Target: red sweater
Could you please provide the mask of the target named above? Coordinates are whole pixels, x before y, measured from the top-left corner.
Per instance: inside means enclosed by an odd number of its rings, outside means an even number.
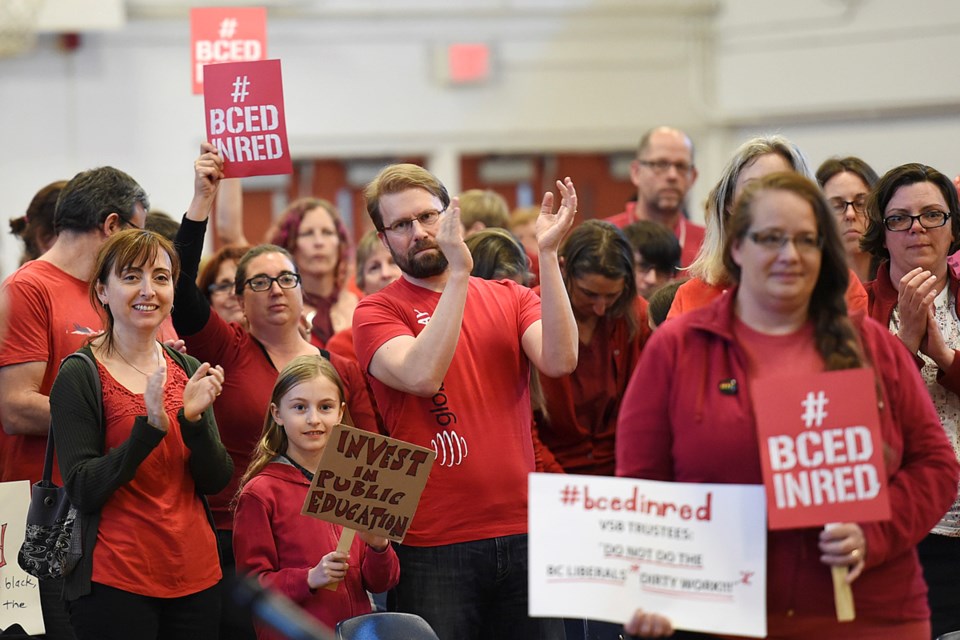
[[[292,465],[282,462],[275,462],[268,465],[244,487],[237,504],[233,540],[238,574],[255,574],[261,584],[286,596],[331,629],[341,620],[372,611],[366,591],[383,592],[395,586],[399,579],[399,562],[391,545],[382,552],[376,552],[358,537],[354,539],[349,554],[347,575],[336,591],[321,588],[312,593],[307,584],[307,573],[328,553],[336,549],[342,526],[299,514],[310,485],[303,474]],[[280,638],[257,625],[257,636],[262,639]]]
[[[745,354],[733,336],[735,289],[715,302],[661,326],[648,343],[621,405],[617,450],[617,474],[621,476],[683,482],[762,484],[759,445],[754,422]],[[929,617],[926,589],[915,548],[955,498],[959,467],[922,380],[902,344],[874,320],[858,316],[855,321],[865,348],[879,374],[884,400],[881,409],[881,426],[893,520],[861,524],[866,540],[866,571],[852,584],[858,618],[892,621],[922,620]],[[819,528],[768,532],[767,612],[772,616],[833,616],[834,608],[830,569],[818,561],[817,539]],[[722,394],[718,383],[733,378],[738,382],[736,394]]]

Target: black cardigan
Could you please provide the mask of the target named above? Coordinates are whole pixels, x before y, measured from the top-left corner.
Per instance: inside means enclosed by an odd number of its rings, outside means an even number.
[[[164,434],[148,424],[146,416],[136,416],[129,439],[105,453],[103,427],[98,418],[102,413],[102,397],[98,397],[90,366],[80,358],[68,358],[63,364],[50,393],[51,420],[59,466],[69,498],[81,515],[83,556],[75,569],[64,581],[64,599],[73,600],[90,592],[93,551],[97,536],[101,508],[119,487],[132,480],[140,464],[162,440]],[[184,443],[190,450],[189,467],[212,529],[213,521],[204,494],[214,494],[226,487],[232,476],[234,463],[220,441],[212,408],[208,408],[197,422],[187,422],[181,408],[178,418]],[[166,353],[191,377],[200,364],[197,360],[165,346]],[[93,359],[91,348],[85,345],[80,351]]]

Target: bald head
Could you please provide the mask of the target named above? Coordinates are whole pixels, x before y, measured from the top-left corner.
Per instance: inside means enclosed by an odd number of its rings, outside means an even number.
[[[671,227],[677,223],[687,194],[696,180],[697,172],[694,163],[694,147],[688,135],[678,129],[662,126],[650,130],[641,138],[636,159],[631,165],[631,180],[637,188],[637,218],[660,223]]]

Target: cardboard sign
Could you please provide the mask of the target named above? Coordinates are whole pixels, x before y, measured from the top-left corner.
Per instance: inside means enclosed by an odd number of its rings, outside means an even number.
[[[533,473],[529,477],[529,615],[534,616],[596,619],[617,623],[627,622],[638,607],[667,616],[676,629],[757,637],[766,636],[766,532],[763,486],[751,485],[673,483],[606,477]]]
[[[434,451],[385,436],[343,425],[337,425],[332,431],[304,504],[301,513],[359,531],[367,531],[398,542],[402,541],[409,527],[436,456]]]
[[[38,580],[20,569],[17,559],[18,552],[23,543],[30,498],[30,481],[22,481],[0,483],[0,630],[5,629],[14,624],[20,624],[29,635],[39,635],[45,633],[40,601]]]
[[[203,94],[204,76],[204,66],[227,62],[237,62],[261,60],[266,58],[266,9],[262,7],[229,8],[225,7],[192,8],[190,12],[191,30],[191,61],[193,94]]]
[[[755,411],[768,507],[769,529],[781,529],[819,526],[833,522],[864,522],[890,519],[891,515],[882,450],[874,375],[870,369],[853,369],[810,375],[761,379],[752,384],[752,400]]]
[[[224,173],[227,178],[260,175],[288,174],[293,172],[286,133],[280,60],[265,60],[256,62],[228,63],[207,67],[204,95],[205,101],[207,139],[217,147],[224,162]]]

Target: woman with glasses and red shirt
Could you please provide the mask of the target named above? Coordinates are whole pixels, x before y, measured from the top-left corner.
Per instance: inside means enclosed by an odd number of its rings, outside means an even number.
[[[249,250],[237,263],[234,289],[246,322],[228,323],[211,310],[211,304],[195,283],[209,215],[222,173],[222,160],[214,146],[204,143],[195,166],[195,194],[177,235],[176,244],[181,257],[182,269],[176,285],[173,316],[175,326],[191,355],[221,366],[229,379],[214,407],[223,443],[234,461],[234,474],[227,488],[209,499],[222,551],[224,577],[228,585],[234,569],[232,546],[233,514],[232,506],[241,474],[249,466],[250,458],[262,431],[263,417],[269,407],[271,392],[280,370],[296,357],[321,353],[331,361],[344,383],[347,406],[355,426],[376,432],[377,425],[360,366],[334,354],[322,352],[301,335],[299,326],[304,304],[301,276],[290,253],[276,245],[259,245]],[[225,638],[253,638],[253,632],[248,615],[236,610],[225,592],[221,636]]]

